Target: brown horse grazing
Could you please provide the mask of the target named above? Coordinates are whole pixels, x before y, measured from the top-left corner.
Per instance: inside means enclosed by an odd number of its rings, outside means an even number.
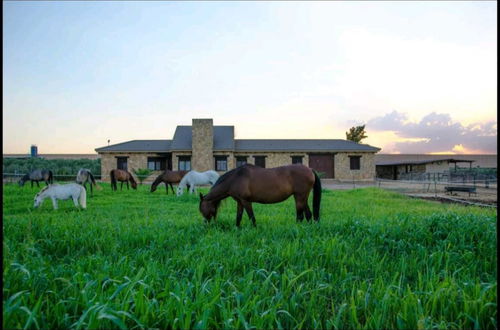
[[[137,189],[137,183],[131,173],[125,170],[118,169],[114,169],[110,171],[111,182],[111,186],[112,190],[116,191],[117,189],[117,181],[121,181],[121,191],[123,187],[123,182],[126,182],[127,188],[129,190],[129,186],[128,182],[130,181],[131,185],[133,189]]]
[[[267,169],[248,164],[232,170],[222,175],[212,187],[206,196],[200,195],[199,209],[207,223],[216,216],[221,200],[231,196],[237,203],[236,226],[239,228],[244,208],[255,227],[256,222],[252,207],[252,202],[267,204],[277,203],[286,200],[289,196],[293,195],[295,199],[297,215],[297,221],[303,221],[305,211],[306,220],[311,221],[311,211],[307,203],[310,192],[313,188],[313,214],[314,220],[319,221],[319,213],[321,198],[321,183],[319,178],[313,170],[301,164],[290,165]]]
[[[175,171],[165,170],[164,172],[157,177],[153,183],[152,183],[150,192],[154,192],[159,184],[163,182],[165,184],[166,190],[167,195],[168,193],[168,186],[169,184],[171,188],[173,193],[175,194],[172,184],[173,183],[179,183],[184,176],[189,172],[187,171]]]

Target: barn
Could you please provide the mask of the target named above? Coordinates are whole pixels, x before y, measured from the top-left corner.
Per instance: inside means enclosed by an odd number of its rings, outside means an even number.
[[[335,179],[339,181],[371,181],[375,179],[375,154],[381,149],[373,146],[340,139],[235,139],[234,126],[213,126],[213,119],[192,119],[192,126],[177,126],[173,138],[169,140],[134,140],[94,149],[101,156],[101,171],[103,180],[109,180],[109,171],[115,168],[131,170],[145,168],[160,172],[166,169],[175,170],[194,170],[198,171],[215,170],[222,173],[247,163],[269,168],[290,164],[299,163],[306,165],[322,173],[323,178]]]
[[[433,159],[410,159],[394,161],[376,161],[376,174],[377,178],[397,180],[404,179],[411,179],[423,174],[441,174],[450,170],[450,166],[454,166],[455,170],[459,164],[468,164],[468,168],[472,168],[472,164],[476,160],[468,159],[444,158],[435,158]]]

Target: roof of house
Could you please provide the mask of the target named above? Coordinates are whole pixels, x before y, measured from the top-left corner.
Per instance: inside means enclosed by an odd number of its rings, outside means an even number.
[[[243,139],[234,140],[234,126],[213,126],[213,132],[214,136],[213,147],[213,151],[256,152],[277,151],[288,152],[292,151],[301,152],[371,152],[377,152],[381,149],[369,145],[356,143],[352,141],[337,139]],[[156,152],[187,151],[192,150],[192,126],[177,126],[173,140],[134,140],[94,149],[98,152]]]
[[[246,139],[242,140],[235,140],[235,151],[316,151],[320,152],[323,151],[368,152],[376,152],[381,149],[369,145],[356,143],[352,141],[336,139],[318,139],[314,140],[310,139],[306,140],[296,139]]]
[[[376,166],[384,166],[405,165],[420,165],[433,163],[445,161],[447,162],[454,163],[466,162],[471,163],[476,161],[474,160],[459,159],[447,158],[443,158],[441,159],[419,160],[396,161],[388,162],[376,162]]]
[[[125,142],[94,149],[98,152],[166,152],[170,151],[172,140],[133,140]]]
[[[404,163],[410,161],[423,161],[441,159],[455,159],[459,162],[462,160],[474,160],[474,166],[477,166],[485,168],[497,168],[497,154],[442,154],[438,155],[422,154],[391,154],[377,153],[375,156],[375,164],[394,163]]]
[[[234,150],[234,126],[213,126],[214,141],[213,142],[213,150]],[[174,136],[172,141],[171,150],[192,150],[192,126],[177,126]]]

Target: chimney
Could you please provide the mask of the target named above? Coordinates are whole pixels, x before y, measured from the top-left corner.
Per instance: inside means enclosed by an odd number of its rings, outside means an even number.
[[[192,119],[192,169],[201,172],[214,169],[213,148],[213,119]]]

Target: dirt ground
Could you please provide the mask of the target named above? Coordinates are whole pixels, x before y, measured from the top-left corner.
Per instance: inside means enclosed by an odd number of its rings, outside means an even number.
[[[476,184],[476,194],[470,194],[466,192],[453,192],[453,194],[446,193],[444,187],[456,185],[462,186],[464,184],[452,183],[435,183],[422,183],[398,181],[380,181],[361,183],[336,182],[332,180],[322,180],[322,185],[324,189],[343,190],[355,189],[369,187],[378,187],[389,190],[402,193],[412,197],[438,201],[445,203],[461,203],[465,205],[484,204],[478,206],[497,206],[497,183],[489,184],[487,189],[485,183]],[[465,184],[468,186],[473,186],[473,184]]]

